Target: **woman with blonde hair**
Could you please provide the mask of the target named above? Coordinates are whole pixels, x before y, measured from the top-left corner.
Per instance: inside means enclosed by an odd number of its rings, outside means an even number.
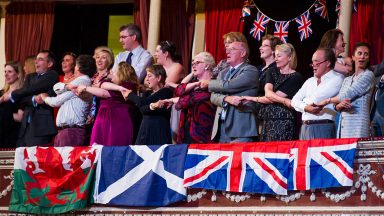
[[[277,45],[275,49],[275,60],[278,70],[267,74],[265,88],[265,96],[261,97],[242,96],[246,100],[253,101],[265,104],[259,112],[259,116],[264,120],[261,141],[268,141],[291,140],[295,138],[295,130],[296,114],[295,110],[291,108],[291,100],[293,97],[303,84],[303,78],[299,73],[295,71],[297,64],[297,59],[295,49],[290,43]]]
[[[23,110],[19,108],[19,104],[15,104],[10,102],[3,102],[3,96],[12,92],[13,91],[22,87],[24,79],[24,72],[20,63],[14,61],[10,61],[5,64],[5,84],[4,88],[0,92],[0,148],[15,148],[19,130],[20,126],[21,118],[23,114]]]
[[[23,69],[25,73],[25,75],[32,74],[30,73],[35,73],[36,71],[35,65],[36,55],[33,55],[29,56],[25,59]]]
[[[84,93],[86,92],[94,95],[100,99],[100,107],[93,126],[90,141],[91,145],[95,143],[110,146],[122,146],[131,145],[133,142],[133,124],[131,116],[131,111],[133,108],[132,102],[126,101],[119,91],[107,90],[103,89],[103,84],[109,85],[107,80],[100,83],[100,88],[96,87],[78,86],[77,90],[78,94]],[[112,74],[111,82],[125,88],[136,92],[138,85],[138,79],[133,67],[125,62],[119,62],[116,73]]]

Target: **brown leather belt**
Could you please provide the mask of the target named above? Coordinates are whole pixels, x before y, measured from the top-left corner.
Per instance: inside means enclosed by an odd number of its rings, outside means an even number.
[[[324,120],[304,120],[303,119],[302,124],[310,125],[311,124],[320,124],[335,123],[331,120],[326,119]]]

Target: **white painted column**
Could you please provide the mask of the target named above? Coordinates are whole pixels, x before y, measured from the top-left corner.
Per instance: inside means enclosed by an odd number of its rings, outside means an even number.
[[[344,57],[349,55],[349,51],[350,33],[351,20],[352,14],[353,4],[353,0],[342,0],[340,3],[340,8],[339,25],[339,29],[343,31],[344,35],[344,40],[346,44],[345,48],[345,52],[341,55],[344,56]]]
[[[1,12],[0,19],[1,17],[0,24],[0,89],[2,89],[3,88],[5,83],[4,76],[4,66],[6,62],[5,49],[5,22],[6,6],[11,2],[5,2],[1,1],[0,4],[1,8]]]
[[[161,0],[151,0],[150,3],[150,8],[148,36],[147,49],[150,53],[154,54],[156,49],[156,47],[159,43],[160,26],[161,14]]]

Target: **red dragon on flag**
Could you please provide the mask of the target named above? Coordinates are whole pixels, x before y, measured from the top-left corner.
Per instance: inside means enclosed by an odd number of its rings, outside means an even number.
[[[15,181],[10,204],[9,210],[19,212],[42,214],[50,214],[61,213],[80,208],[86,207],[92,192],[91,187],[95,173],[97,149],[96,147],[60,147],[56,148],[52,147],[32,147],[28,148],[18,148],[15,153],[15,160],[14,175]]]

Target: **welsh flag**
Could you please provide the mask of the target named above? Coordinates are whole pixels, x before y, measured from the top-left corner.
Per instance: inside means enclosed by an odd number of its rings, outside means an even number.
[[[25,147],[17,148],[15,153],[14,172],[14,185],[10,202],[9,211],[26,213],[45,214],[55,214],[67,212],[76,209],[85,208],[90,201],[92,195],[94,178],[96,167],[96,160],[99,147],[94,147]]]

